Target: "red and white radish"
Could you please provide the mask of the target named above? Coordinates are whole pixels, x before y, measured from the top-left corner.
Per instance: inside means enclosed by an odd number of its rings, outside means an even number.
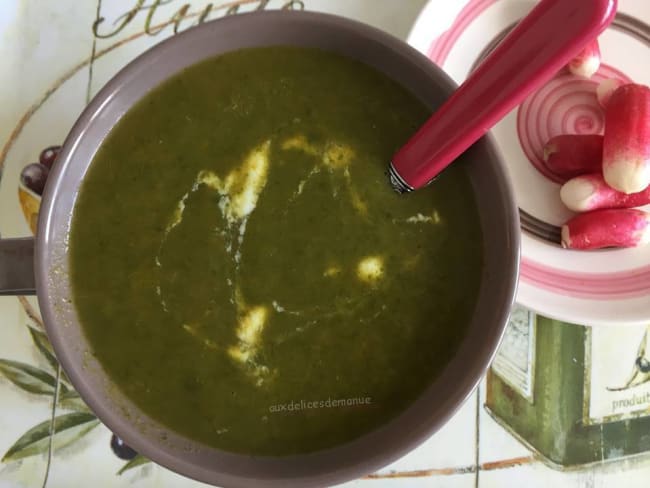
[[[638,209],[606,209],[580,214],[569,221],[561,228],[562,248],[585,250],[612,247],[633,247],[647,244],[650,240],[650,214]]]
[[[596,93],[597,98],[600,105],[603,109],[606,109],[607,104],[613,93],[621,86],[625,84],[622,80],[612,78],[603,80],[598,86]]]
[[[591,42],[569,63],[568,67],[570,72],[575,75],[587,78],[590,78],[599,70],[601,62],[601,54],[599,44],[597,38]]]
[[[629,208],[638,207],[650,204],[650,187],[640,193],[626,194],[618,191],[607,185],[603,177],[600,173],[594,173],[590,174],[578,176],[570,180],[563,185],[560,192],[560,196],[563,203],[571,210],[577,212],[583,212],[600,209],[623,208]]]
[[[558,176],[568,179],[583,174],[597,172],[601,171],[602,166],[603,144],[603,136],[599,135],[562,135],[551,138],[544,148],[544,160],[546,165],[549,170]]]
[[[650,87],[634,84],[628,84],[620,87],[613,93],[607,104],[605,116],[605,133],[603,147],[603,172],[605,180],[611,187],[625,193],[635,193],[644,190],[650,183]]]

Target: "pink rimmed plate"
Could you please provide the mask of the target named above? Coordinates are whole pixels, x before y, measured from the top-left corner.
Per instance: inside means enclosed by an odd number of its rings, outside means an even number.
[[[543,167],[542,146],[552,136],[568,133],[581,134],[602,133],[604,126],[603,115],[595,96],[596,85],[601,79],[613,77],[650,85],[650,2],[646,0],[619,0],[619,9],[615,23],[599,38],[604,62],[600,70],[590,81],[562,72],[531,96],[492,130],[509,169],[519,206],[523,233],[521,274],[517,302],[537,312],[563,321],[588,325],[634,325],[650,323],[650,246],[626,250],[572,251],[562,249],[559,244],[559,227],[573,215],[561,203],[559,195],[560,185]],[[536,3],[532,0],[456,0],[448,2],[430,0],[418,17],[408,37],[408,42],[426,55],[460,83],[468,74]]]

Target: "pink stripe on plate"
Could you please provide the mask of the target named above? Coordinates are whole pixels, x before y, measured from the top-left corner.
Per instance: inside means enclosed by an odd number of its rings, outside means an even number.
[[[635,298],[650,294],[650,266],[643,267],[628,271],[612,273],[588,273],[567,271],[549,267],[539,263],[524,258],[521,263],[520,272],[520,277],[522,281],[554,293],[577,298],[592,299],[605,299],[618,300],[628,298]]]
[[[428,56],[432,61],[440,66],[444,64],[451,50],[459,38],[470,24],[484,11],[499,0],[471,0],[461,11],[454,21],[449,29],[433,41],[428,50]]]

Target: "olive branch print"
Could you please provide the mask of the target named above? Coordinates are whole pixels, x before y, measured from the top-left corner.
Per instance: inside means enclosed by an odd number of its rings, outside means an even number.
[[[9,463],[40,454],[47,454],[53,450],[58,450],[77,442],[98,426],[100,421],[82,400],[59,365],[50,342],[44,330],[42,319],[25,297],[17,297],[31,322],[26,328],[39,355],[43,360],[43,368],[24,362],[0,358],[0,375],[26,394],[35,397],[43,397],[52,403],[54,411],[61,410],[56,416],[46,419],[29,429],[18,438],[0,458],[1,463]],[[119,475],[129,470],[150,462],[147,458],[135,452],[114,435],[111,441],[111,447],[117,456],[128,461],[115,473]]]

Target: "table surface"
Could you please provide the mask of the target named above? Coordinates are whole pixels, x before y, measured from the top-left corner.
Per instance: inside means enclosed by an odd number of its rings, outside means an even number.
[[[20,170],[48,146],[60,143],[86,103],[116,71],[145,49],[173,34],[175,13],[182,9],[186,17],[177,24],[180,31],[192,25],[210,2],[214,4],[209,18],[217,18],[229,10],[243,12],[258,7],[260,0],[229,1],[181,0],[139,2],[143,6],[130,19],[126,15],[138,0],[97,0],[75,1],[3,0],[0,4],[0,186],[0,233],[4,238],[31,235],[17,192]],[[56,361],[48,352],[36,303],[32,298],[0,297],[0,456],[0,487],[82,487],[92,482],[93,487],[190,487],[202,485],[148,462],[117,474],[129,461],[119,458],[111,447],[111,433],[74,397],[67,405],[55,401],[58,379]],[[451,421],[425,443],[400,460],[363,479],[352,482],[348,486],[389,487],[529,487],[564,486],[569,487],[646,486],[650,465],[650,458],[643,455],[568,470],[554,470],[492,418],[485,409],[486,387],[485,378]],[[270,0],[264,8],[278,8],[290,3],[295,8],[330,12],[362,20],[404,39],[426,0]]]

